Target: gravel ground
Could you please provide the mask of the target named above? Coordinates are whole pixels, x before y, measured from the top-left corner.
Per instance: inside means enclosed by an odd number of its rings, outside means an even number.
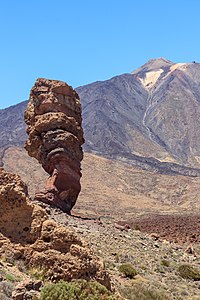
[[[53,219],[60,223],[71,227],[87,241],[95,253],[103,259],[106,268],[110,274],[114,288],[118,291],[122,290],[124,286],[133,286],[136,284],[147,286],[151,289],[158,291],[165,295],[160,299],[195,300],[200,299],[200,281],[195,281],[182,278],[178,271],[178,267],[183,264],[188,264],[196,268],[200,271],[200,252],[199,244],[193,244],[194,254],[189,254],[185,251],[189,244],[185,243],[180,244],[171,242],[165,239],[161,239],[158,234],[154,234],[150,235],[141,231],[137,230],[120,228],[112,218],[97,218],[93,217],[89,218],[78,216],[68,216],[57,209],[53,209],[47,208],[48,212]],[[130,263],[137,270],[138,274],[134,279],[128,279],[122,276],[118,270],[119,266],[124,263]]]

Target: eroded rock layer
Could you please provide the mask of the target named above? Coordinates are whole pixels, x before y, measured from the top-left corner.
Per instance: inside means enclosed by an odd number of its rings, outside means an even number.
[[[25,148],[30,156],[36,158],[43,167],[50,175],[45,188],[42,192],[36,194],[35,199],[54,205],[68,213],[70,212],[75,203],[81,188],[80,183],[81,172],[80,163],[83,157],[83,154],[81,146],[84,142],[83,136],[81,112],[81,106],[79,97],[75,90],[64,82],[39,78],[31,90],[29,103],[25,112],[25,121],[28,125],[27,130],[29,137],[25,144]]]
[[[110,281],[108,276],[103,267],[103,261],[96,257],[85,242],[71,229],[67,226],[61,225],[50,219],[44,209],[30,201],[27,195],[27,187],[21,180],[19,176],[7,172],[1,168],[0,174],[0,258],[12,257],[14,261],[19,259],[24,261],[27,266],[42,269],[46,278],[55,281],[61,279],[68,280],[81,278],[89,280],[93,278],[110,288]]]

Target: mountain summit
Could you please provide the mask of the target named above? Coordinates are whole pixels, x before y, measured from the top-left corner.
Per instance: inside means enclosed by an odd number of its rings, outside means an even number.
[[[174,63],[162,57],[155,59],[151,59],[146,63],[139,68],[133,71],[132,74],[135,74],[141,71],[146,71],[155,70],[161,68],[162,68],[173,65]]]

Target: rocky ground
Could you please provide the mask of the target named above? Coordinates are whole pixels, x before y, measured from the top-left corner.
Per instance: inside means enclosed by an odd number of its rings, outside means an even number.
[[[200,214],[181,214],[176,213],[172,215],[170,214],[149,214],[138,217],[131,220],[119,222],[121,224],[129,224],[131,228],[135,229],[136,228],[143,232],[150,233],[148,234],[154,233],[163,239],[167,239],[168,241],[175,242],[180,244],[185,243],[200,243]]]
[[[184,264],[188,264],[200,270],[200,248],[199,243],[200,217],[198,213],[199,209],[199,178],[192,178],[181,176],[170,176],[148,173],[94,155],[86,154],[83,163],[83,170],[82,191],[71,216],[69,216],[57,209],[50,208],[48,205],[42,204],[50,217],[63,226],[74,230],[88,242],[90,247],[104,262],[105,266],[111,277],[114,289],[126,299],[143,300],[141,296],[135,297],[127,295],[127,291],[138,288],[143,290],[162,294],[158,297],[143,299],[162,299],[195,300],[200,299],[200,280],[182,279],[179,273],[179,267]],[[25,280],[34,280],[34,283],[26,283],[30,287],[39,279],[44,285],[43,276],[38,270],[27,270],[23,263],[15,260],[11,256],[1,258],[0,273],[0,288],[4,296],[0,296],[0,300],[12,299],[7,296],[16,286]],[[28,185],[31,192],[38,190],[46,178],[36,163],[24,155],[24,151],[11,148],[6,151],[4,158],[4,168],[19,174]],[[118,269],[120,265],[125,263],[131,263],[138,273],[134,279],[128,279],[122,276]],[[193,251],[186,251],[192,242]],[[130,229],[125,230],[124,224],[129,224]]]
[[[192,251],[187,251],[189,243],[178,244],[163,238],[161,239],[158,234],[149,231],[149,233],[141,232],[139,228],[132,229],[119,223],[116,219],[107,217],[96,217],[94,216],[80,215],[76,209],[70,217],[58,209],[52,208],[46,204],[42,203],[36,203],[46,210],[48,216],[61,226],[74,231],[87,242],[90,249],[103,260],[105,267],[111,278],[112,287],[119,299],[141,299],[182,300],[195,300],[199,299],[200,291],[200,280],[185,279],[180,276],[179,269],[181,265],[188,264],[194,267],[200,271],[200,249],[199,244],[193,242]],[[41,285],[45,284],[44,275],[38,268],[27,269],[24,263],[19,259],[13,259],[12,253],[8,256],[1,256],[0,267],[0,300],[17,299],[22,299],[9,297],[13,291],[17,295],[26,288],[26,295],[31,298],[33,295],[37,295]],[[126,263],[130,263],[138,273],[133,280],[125,277],[119,271],[119,267]],[[155,297],[133,296],[134,291],[139,289],[142,296],[146,291]]]
[[[85,239],[96,254],[103,258],[105,266],[111,277],[114,288],[123,295],[123,289],[127,286],[134,286],[139,284],[145,288],[156,291],[162,295],[160,299],[195,300],[199,299],[200,291],[200,281],[195,281],[182,278],[179,274],[178,268],[185,263],[200,269],[200,248],[198,244],[193,243],[193,253],[188,253],[187,249],[190,244],[186,243],[179,244],[160,238],[155,234],[150,235],[141,231],[118,226],[115,219],[109,218],[91,218],[76,216],[68,216],[57,209],[47,209],[53,219],[63,224],[67,224],[71,227]],[[138,273],[135,279],[128,279],[123,277],[118,270],[119,266],[124,263],[131,263]],[[138,298],[126,298],[129,299],[140,299]]]

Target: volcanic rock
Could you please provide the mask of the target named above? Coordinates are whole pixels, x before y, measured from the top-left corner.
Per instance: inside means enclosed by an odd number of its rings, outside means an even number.
[[[50,176],[43,191],[35,195],[35,200],[39,200],[53,205],[58,207],[69,214],[75,203],[81,189],[80,182],[81,173],[80,163],[83,157],[83,154],[81,146],[84,142],[83,136],[81,112],[81,106],[79,97],[75,90],[64,82],[39,78],[31,90],[29,103],[25,112],[25,121],[28,125],[27,130],[29,137],[25,144],[25,148],[30,156],[36,158],[42,165],[44,169]]]
[[[39,291],[42,285],[42,281],[38,280],[26,279],[18,284],[15,289],[12,293],[12,299],[15,300],[21,300],[36,299],[34,298],[39,299],[40,294]]]
[[[23,182],[18,175],[13,174],[6,172],[2,167],[0,170],[0,216],[1,214],[0,223],[0,247],[4,247],[6,243],[4,245],[2,235],[8,237],[11,242],[30,243],[34,242],[38,237],[40,235],[42,222],[47,219],[46,212],[38,206],[32,205],[28,197],[27,186]]]
[[[12,256],[14,261],[19,259],[24,261],[28,268],[34,267],[43,271],[45,278],[55,281],[60,279],[69,280],[82,278],[87,280],[91,279],[95,279],[110,289],[110,281],[108,276],[103,267],[103,262],[97,257],[93,253],[89,248],[86,242],[81,239],[73,230],[66,226],[61,225],[54,221],[48,218],[46,211],[38,205],[29,200],[27,193],[27,187],[21,180],[19,176],[7,172],[1,168],[0,175],[0,257]]]

